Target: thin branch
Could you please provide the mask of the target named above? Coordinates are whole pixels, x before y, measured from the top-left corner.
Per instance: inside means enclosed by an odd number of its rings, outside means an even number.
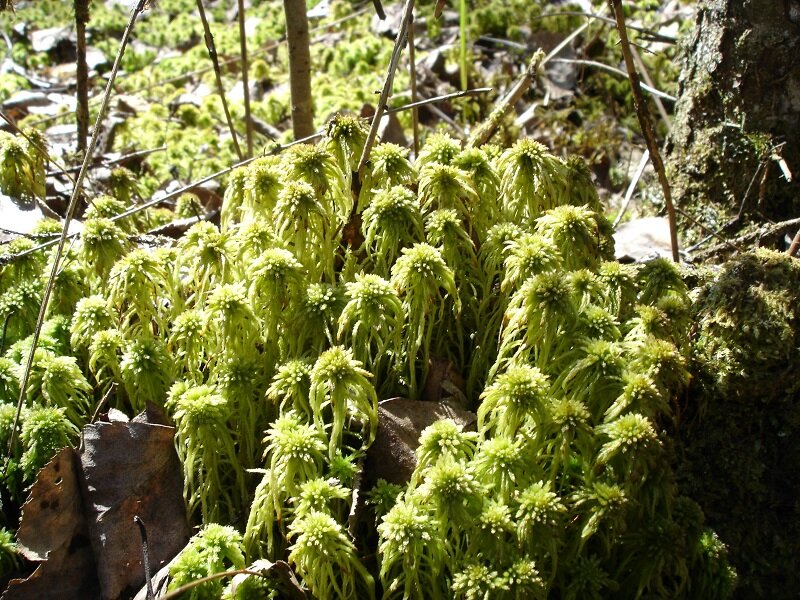
[[[427,109],[440,119],[449,125],[462,140],[466,139],[467,136],[465,130],[454,120],[446,113],[439,108],[436,104],[427,104]]]
[[[414,19],[412,14],[408,32],[409,73],[410,77],[410,86],[412,105],[418,102],[416,65],[415,52],[414,27]],[[413,138],[413,151],[415,158],[419,153],[420,140],[419,129],[419,114],[417,106],[413,106],[411,114]]]
[[[91,169],[102,167],[108,168],[128,161],[133,159],[147,156],[151,154],[166,151],[167,147],[166,145],[155,148],[135,151],[125,154],[113,159],[101,161],[88,167]],[[57,171],[49,171],[45,173],[47,177],[74,172],[78,172],[81,169],[80,164],[72,167],[67,168]]]
[[[382,4],[381,0],[372,0],[373,5],[376,11],[376,13],[380,20],[386,20],[386,14]]]
[[[695,255],[693,259],[701,261],[705,260],[728,249],[742,250],[741,246],[750,243],[760,240],[761,238],[768,237],[782,233],[788,228],[800,225],[800,217],[768,225],[752,232],[725,242]]]
[[[2,335],[0,338],[0,353],[5,353],[5,343],[8,325],[11,318],[16,311],[12,310],[6,316],[4,320],[2,331]]]
[[[248,569],[237,569],[210,575],[190,582],[160,597],[160,600],[174,600],[181,597],[186,592],[204,583],[215,580],[242,574],[267,578],[269,577],[261,572]]]
[[[800,230],[799,228],[793,239],[790,246],[787,251],[788,256],[794,257],[797,251],[800,246]]]
[[[357,176],[352,178],[355,186],[362,180],[363,172],[376,139],[379,125],[385,111],[387,102],[393,86],[394,78],[403,47],[406,43],[409,26],[411,22],[415,0],[406,0],[401,18],[400,25],[384,83],[366,141],[356,170]]]
[[[108,401],[112,394],[117,390],[118,384],[112,381],[98,404],[90,420],[90,423],[95,423],[100,416],[100,412]]]
[[[5,30],[0,30],[0,35],[6,43],[6,49],[4,55],[0,61],[0,64],[4,63],[11,55],[13,51],[13,43],[8,35]]]
[[[693,217],[688,213],[677,206],[675,208],[676,212],[686,219],[693,225],[697,227],[707,234],[707,238],[701,242],[704,243],[712,238],[717,238],[725,245],[730,246],[733,250],[741,251],[741,248],[723,236],[721,232],[734,224],[738,220],[736,219],[731,221],[723,227],[715,231]],[[691,249],[696,249],[701,243],[693,245]],[[689,254],[689,248],[684,251]]]
[[[616,24],[615,20],[600,14],[576,11],[561,11],[544,14],[534,17],[531,21],[546,19],[546,18],[564,16],[575,16],[584,17],[601,21],[614,25]],[[648,37],[653,41],[669,44],[673,44],[677,43],[677,39],[673,37],[664,35],[656,32],[651,29],[644,28],[639,26],[628,25],[628,29],[636,31]]]
[[[147,600],[155,600],[151,577],[151,569],[149,553],[149,546],[147,533],[145,525],[142,519],[136,514],[133,519],[134,522],[138,527],[141,539],[142,551],[142,558],[146,581]]]
[[[253,124],[251,116],[250,95],[248,76],[249,63],[248,59],[245,23],[245,13],[244,0],[238,0],[238,17],[240,41],[241,65],[241,77],[243,88],[243,93],[246,129],[247,158],[253,157]]]
[[[652,161],[660,182],[664,196],[669,222],[672,251],[672,257],[675,262],[680,262],[675,210],[672,199],[671,192],[656,139],[651,118],[642,92],[638,74],[635,67],[627,34],[624,16],[620,0],[610,0],[621,42],[621,47],[627,69],[633,95],[634,104],[641,127]]]
[[[88,90],[88,73],[86,39],[86,26],[89,20],[89,0],[74,0],[74,7],[77,43],[76,44],[76,105],[78,136],[77,144],[79,152],[84,152],[87,147],[89,121]]]
[[[620,209],[612,225],[612,229],[616,229],[624,215],[629,205],[639,181],[645,169],[650,157],[649,150],[645,150],[641,158],[634,175],[626,191],[622,207]]]
[[[59,235],[54,233],[50,234],[37,234],[27,233],[9,229],[8,228],[0,227],[0,232],[5,234],[19,237],[23,237],[31,240],[44,239],[50,239],[55,238]],[[8,242],[3,242],[4,244]]]
[[[534,119],[537,108],[541,107],[545,108],[549,106],[551,92],[549,86],[545,90],[544,96],[541,101],[535,101],[513,121],[515,126],[522,127],[526,126],[531,121]]]
[[[319,130],[305,137],[282,144],[274,144],[270,151],[264,153],[272,155],[278,154],[284,150],[296,145],[310,142],[317,139],[322,138],[325,134],[325,130]]]
[[[81,194],[82,184],[88,170],[89,163],[96,147],[101,129],[100,125],[107,111],[115,79],[131,33],[137,18],[145,9],[148,0],[140,0],[132,11],[129,21],[121,39],[119,48],[105,89],[103,98],[87,150],[84,156],[81,170],[78,175],[66,213],[61,234],[53,261],[52,269],[44,289],[42,301],[34,330],[32,336],[31,346],[21,380],[20,390],[14,422],[9,439],[7,456],[3,469],[3,477],[7,474],[8,467],[30,376],[34,356],[45,318],[49,301],[67,238],[69,226]]]
[[[533,56],[524,74],[517,82],[497,104],[485,122],[475,129],[467,142],[467,147],[478,147],[487,142],[494,134],[505,116],[528,89],[538,73],[545,58],[544,52],[540,48]]]
[[[587,22],[580,26],[563,40],[555,47],[542,59],[541,64],[542,67],[557,56],[560,52],[589,27],[589,23]]]
[[[220,66],[212,33],[211,32],[202,0],[196,0],[197,6],[204,30],[205,42],[210,58],[212,62],[217,86],[223,109],[232,138],[235,150],[237,155],[240,160],[244,158],[237,137],[230,113],[223,85]]]
[[[619,76],[624,78],[628,78],[628,74],[621,70],[607,64],[593,60],[575,59],[554,58],[550,61],[555,62],[582,65],[594,67]],[[642,89],[655,97],[673,102],[677,102],[677,98],[659,90],[649,85],[644,84],[640,84]]]
[[[541,63],[542,67],[557,56],[560,52],[589,27],[589,23],[588,21],[579,27],[564,39],[544,57]],[[605,8],[602,8],[603,12],[605,12]],[[597,16],[603,16],[602,14]]]
[[[385,114],[391,114],[412,109],[457,98],[481,94],[489,92],[494,89],[490,87],[482,87],[451,93],[417,101],[397,107],[386,109]]]
[[[110,221],[117,221],[137,213],[148,208],[177,197],[186,192],[202,184],[229,173],[236,168],[248,164],[257,158],[251,158],[238,162],[231,166],[195,181],[180,188],[168,194],[154,198],[144,203],[135,205],[131,207],[122,213],[110,217]],[[58,240],[50,240],[16,254],[8,256],[0,257],[0,266],[9,264],[19,259],[57,244]],[[80,236],[78,231],[67,236],[71,240]]]
[[[528,53],[528,45],[501,38],[499,38],[487,35],[481,35],[476,42],[487,42],[508,47],[523,53]]]
[[[643,60],[642,59],[640,54],[636,48],[632,48],[632,53],[638,67],[647,86],[652,89],[656,89]],[[658,111],[667,128],[668,132],[672,130],[672,124],[671,119],[663,104],[662,99],[659,94],[653,94],[653,100],[656,105]]]
[[[465,90],[469,88],[468,79],[468,73],[467,38],[467,25],[468,19],[467,0],[460,0],[459,5],[459,64],[461,91]]]
[[[738,223],[744,214],[744,210],[751,192],[760,173],[762,175],[761,180],[763,184],[768,173],[769,160],[765,157],[758,164],[755,171],[752,176],[741,201],[736,215],[730,219],[724,224],[713,231],[708,232],[703,226],[695,221],[692,222],[708,233],[705,237],[688,248],[686,248],[686,253],[692,253],[715,237],[724,241],[727,239],[720,235],[724,231],[729,229]]]

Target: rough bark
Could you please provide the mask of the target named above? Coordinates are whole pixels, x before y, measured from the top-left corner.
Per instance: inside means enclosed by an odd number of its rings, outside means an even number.
[[[284,9],[286,21],[287,38],[289,50],[290,83],[293,131],[296,140],[307,137],[314,133],[313,122],[313,108],[311,92],[310,73],[309,27],[307,17],[306,0],[284,0]]]
[[[669,168],[675,197],[679,206],[709,227],[724,227],[740,213],[754,220],[782,220],[796,215],[800,206],[800,63],[800,0],[705,0],[698,9],[695,30],[686,44],[686,60],[681,78],[681,89],[674,126],[668,146]],[[794,177],[788,182],[773,155],[776,147]],[[733,224],[739,227],[745,220],[741,219]]]

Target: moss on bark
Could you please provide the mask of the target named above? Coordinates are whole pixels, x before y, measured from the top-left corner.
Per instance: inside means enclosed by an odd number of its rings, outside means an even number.
[[[693,343],[694,377],[679,433],[681,489],[701,505],[709,525],[729,547],[729,557],[740,575],[736,598],[795,598],[800,582],[796,564],[800,551],[800,414],[800,353],[800,261],[774,251],[760,250],[729,261],[716,279],[701,288],[693,310],[698,329]]]
[[[685,43],[685,62],[680,81],[681,88],[673,130],[668,145],[668,164],[674,195],[679,206],[709,227],[720,227],[729,222],[743,208],[743,214],[755,220],[780,220],[795,216],[800,207],[800,94],[800,0],[707,0],[698,8],[695,31]],[[776,147],[795,177],[793,182],[788,182],[771,156]],[[690,238],[701,233],[687,224]]]

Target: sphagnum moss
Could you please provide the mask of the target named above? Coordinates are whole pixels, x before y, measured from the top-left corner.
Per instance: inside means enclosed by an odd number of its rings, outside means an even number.
[[[188,564],[173,571],[174,584],[228,568],[261,558],[290,561],[301,580],[317,597],[368,597],[382,590],[386,598],[470,597],[515,598],[636,596],[687,597],[688,590],[708,590],[710,599],[729,597],[731,576],[721,544],[685,506],[669,464],[666,428],[689,377],[689,297],[682,271],[663,260],[637,267],[608,262],[611,237],[580,162],[558,159],[537,141],[521,140],[510,149],[463,149],[453,138],[431,136],[415,165],[402,148],[384,144],[374,150],[356,206],[365,240],[361,247],[344,248],[344,231],[354,200],[347,186],[363,134],[359,122],[340,116],[322,146],[301,145],[233,172],[227,185],[220,226],[199,222],[173,247],[150,249],[133,247],[143,223],[131,218],[122,229],[107,219],[120,208],[118,201],[99,198],[86,235],[70,254],[70,276],[56,281],[57,319],[44,331],[36,359],[40,382],[23,413],[23,434],[13,452],[7,497],[16,499],[58,447],[77,441],[77,429],[112,383],[123,384],[112,403],[138,411],[149,401],[164,405],[177,426],[176,447],[183,463],[188,507],[205,532],[186,549]],[[364,527],[350,510],[363,456],[377,434],[379,397],[425,395],[430,359],[447,359],[467,374],[467,402],[479,403],[476,432],[444,420],[425,430],[417,453],[418,465],[408,485],[363,490],[375,503]],[[44,259],[4,266],[0,306],[6,322],[2,417],[13,416],[18,373],[29,352]],[[732,337],[747,340],[768,336],[788,348],[789,329],[759,324]],[[763,287],[752,291],[764,314],[778,314],[785,296]],[[743,358],[740,347],[703,340],[707,355]],[[706,316],[704,327],[729,333],[729,321]],[[246,526],[242,538],[226,525]],[[203,588],[216,597],[224,586]],[[245,469],[262,475],[258,486]]]

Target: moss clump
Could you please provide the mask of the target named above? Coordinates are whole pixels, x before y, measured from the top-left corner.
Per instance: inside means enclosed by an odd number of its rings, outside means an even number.
[[[744,255],[730,262],[717,279],[701,289],[695,306],[701,329],[695,345],[696,358],[717,389],[733,401],[746,396],[757,396],[762,403],[779,401],[796,388],[786,371],[800,365],[800,358],[797,354],[798,338],[798,301],[800,297],[800,263],[781,254],[770,250],[760,250]]]
[[[701,504],[710,524],[730,548],[730,557],[741,577],[741,597],[789,598],[800,586],[800,578],[795,567],[800,550],[800,516],[796,499],[800,496],[800,480],[794,476],[800,466],[800,452],[797,441],[800,430],[800,368],[798,310],[800,299],[800,261],[772,251],[760,250],[742,255],[728,263],[716,279],[701,288],[692,315],[699,328],[693,347],[696,377],[690,391],[691,404],[684,416],[680,436],[685,461],[683,465],[684,489]]]

